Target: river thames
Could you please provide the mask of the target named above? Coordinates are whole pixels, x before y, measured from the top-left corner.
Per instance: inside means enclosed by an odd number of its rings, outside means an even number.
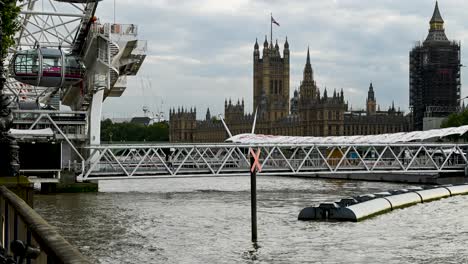
[[[68,240],[95,263],[468,263],[466,244],[468,237],[468,196],[458,196],[394,211],[359,223],[337,222],[303,222],[297,220],[298,213],[304,207],[355,195],[408,187],[409,185],[387,183],[276,177],[258,177],[258,225],[259,249],[255,250],[250,242],[250,182],[248,177],[180,179],[110,181],[100,181],[100,193],[44,195],[35,195],[35,209]]]

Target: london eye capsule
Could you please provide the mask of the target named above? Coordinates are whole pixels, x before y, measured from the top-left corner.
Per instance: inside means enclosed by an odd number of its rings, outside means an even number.
[[[62,50],[49,48],[39,48],[31,50],[19,51],[14,55],[10,64],[10,70],[11,76],[20,82],[36,86],[51,87],[60,87],[73,85],[78,83],[83,79],[85,72],[85,68],[82,62],[75,56],[64,54]]]

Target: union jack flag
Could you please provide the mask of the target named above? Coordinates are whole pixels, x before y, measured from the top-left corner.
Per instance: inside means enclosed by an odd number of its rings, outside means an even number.
[[[277,25],[277,26],[281,26],[280,25],[271,15],[271,23],[273,23]]]

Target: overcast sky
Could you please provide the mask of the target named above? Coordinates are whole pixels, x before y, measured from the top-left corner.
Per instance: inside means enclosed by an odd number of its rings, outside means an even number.
[[[174,0],[116,0],[116,23],[131,23],[139,25],[139,38],[148,40],[148,55],[137,77],[132,77],[124,94],[119,98],[108,98],[104,104],[103,117],[130,117],[143,114],[142,107],[146,104],[153,112],[162,111],[167,115],[170,107],[196,107],[198,118],[203,117],[208,106],[213,114],[224,113],[224,98],[245,99],[247,112],[252,112],[252,60],[253,46],[256,38],[262,43],[266,34],[270,32],[270,11],[281,26],[273,28],[273,38],[277,39],[282,49],[286,35],[291,49],[290,95],[297,88],[301,80],[306,57],[306,47],[310,45],[311,59],[315,79],[321,90],[344,89],[345,97],[354,109],[364,107],[369,83],[373,82],[378,104],[385,110],[393,101],[404,110],[408,110],[408,55],[415,42],[425,40],[435,3],[431,0],[280,0],[263,0],[259,1],[239,0]],[[448,38],[462,42],[462,63],[466,63],[467,52],[464,44],[468,42],[468,0],[440,0],[439,5]],[[100,1],[97,13],[102,22],[113,21],[113,0]],[[462,85],[466,81],[467,68],[462,68]],[[468,95],[468,88],[462,87],[462,96]]]

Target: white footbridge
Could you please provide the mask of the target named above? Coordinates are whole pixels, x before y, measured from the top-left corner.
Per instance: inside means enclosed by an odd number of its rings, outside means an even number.
[[[313,137],[297,137],[249,134],[241,134],[230,137],[224,144],[170,144],[148,145],[107,145],[88,147],[91,152],[91,158],[83,162],[82,170],[78,180],[97,180],[126,178],[209,177],[219,177],[248,175],[251,166],[249,154],[251,147],[260,153],[261,175],[304,176],[326,174],[349,174],[360,173],[375,174],[384,173],[388,174],[455,173],[466,175],[468,144],[446,143],[436,143],[432,141],[442,141],[449,137],[459,136],[468,132],[468,126],[461,127],[402,133],[360,136]]]
[[[464,175],[467,159],[465,154],[468,150],[468,144],[436,144],[432,143],[386,144],[351,144],[347,145],[337,144],[242,144],[227,143],[223,144],[169,144],[147,145],[105,145],[87,148],[98,155],[98,159],[84,161],[78,179],[87,180],[193,177],[221,177],[249,175],[250,165],[248,153],[250,148],[260,149],[261,175],[305,176],[322,174],[383,173],[431,173],[458,172]]]

